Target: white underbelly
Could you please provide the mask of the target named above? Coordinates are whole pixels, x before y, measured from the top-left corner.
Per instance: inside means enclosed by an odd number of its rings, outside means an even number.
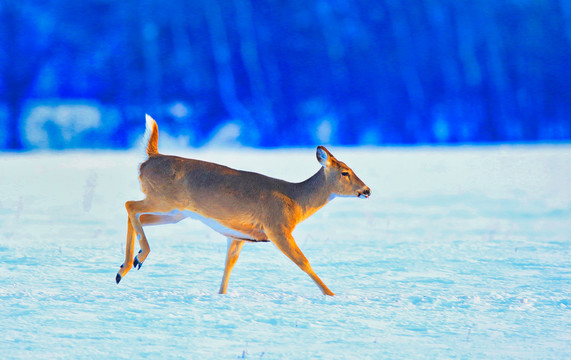
[[[176,218],[177,222],[185,218],[189,218],[201,221],[203,223],[215,231],[227,237],[232,238],[252,241],[256,241],[258,240],[251,237],[251,236],[240,232],[222,225],[214,219],[208,218],[194,212],[187,210],[173,210],[173,211],[166,213],[155,212],[145,213],[144,214],[155,215],[162,215],[171,217]],[[138,215],[142,215],[143,213]]]

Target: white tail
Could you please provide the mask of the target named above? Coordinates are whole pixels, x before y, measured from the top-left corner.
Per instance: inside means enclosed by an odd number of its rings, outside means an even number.
[[[148,157],[153,156],[158,154],[158,126],[156,122],[150,115],[146,114],[146,128],[148,133],[148,142],[146,150]]]
[[[371,191],[346,164],[336,159],[325,147],[319,146],[316,152],[317,159],[322,166],[312,177],[300,183],[292,183],[251,172],[235,170],[222,165],[196,160],[159,154],[157,149],[158,127],[153,119],[147,115],[148,126],[151,130],[147,147],[148,158],[140,167],[140,180],[142,189],[147,197],[142,201],[127,201],[128,223],[125,260],[116,277],[117,284],[133,266],[139,269],[151,250],[142,226],[175,223],[188,217],[200,220],[229,239],[226,263],[220,293],[225,293],[231,271],[245,242],[265,242],[270,241],[314,280],[324,294],[334,295],[315,273],[299,248],[291,234],[296,225],[314,213],[336,196],[350,196],[369,198]],[[141,250],[133,259],[135,234],[138,235]]]

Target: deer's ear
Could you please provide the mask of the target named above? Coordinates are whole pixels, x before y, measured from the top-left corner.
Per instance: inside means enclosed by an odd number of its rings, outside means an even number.
[[[326,167],[331,165],[332,163],[333,156],[331,154],[326,148],[322,146],[318,146],[316,152],[316,156],[318,161],[322,166]]]

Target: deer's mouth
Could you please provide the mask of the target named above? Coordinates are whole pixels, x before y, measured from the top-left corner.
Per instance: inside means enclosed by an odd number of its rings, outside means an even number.
[[[370,197],[371,193],[370,189],[367,188],[367,189],[360,191],[357,192],[357,196],[360,198],[364,199],[368,199]]]

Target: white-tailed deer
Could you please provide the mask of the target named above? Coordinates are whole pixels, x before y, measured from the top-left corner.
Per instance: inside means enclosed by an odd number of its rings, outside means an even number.
[[[336,196],[368,198],[372,192],[347,165],[336,159],[325,147],[319,146],[316,153],[318,161],[322,166],[316,174],[301,183],[292,183],[251,172],[241,171],[213,163],[159,154],[157,149],[158,127],[155,121],[147,114],[147,127],[151,129],[147,149],[148,159],[139,166],[141,187],[146,199],[139,201],[129,201],[125,204],[128,214],[128,223],[125,259],[116,277],[117,284],[133,266],[139,269],[149,254],[150,248],[142,226],[175,223],[188,217],[197,219],[228,238],[228,249],[224,273],[219,293],[225,294],[230,274],[245,242],[271,242],[313,279],[325,295],[334,295],[316,274],[292,237],[292,232],[297,224],[310,216]],[[141,249],[133,259],[135,234],[137,235]]]

